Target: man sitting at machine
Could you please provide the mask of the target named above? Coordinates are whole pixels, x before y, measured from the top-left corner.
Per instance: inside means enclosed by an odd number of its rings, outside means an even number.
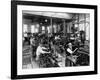
[[[41,40],[41,43],[40,41],[38,48],[37,46],[36,55],[36,60],[40,60],[39,59],[40,54],[51,53],[48,51],[46,51],[45,42],[45,40]]]
[[[77,62],[76,61],[77,56],[73,56],[73,53],[79,48],[76,48],[73,52],[72,47],[72,43],[68,43],[67,45],[66,52],[66,64],[65,62],[66,66],[73,66],[73,63]]]

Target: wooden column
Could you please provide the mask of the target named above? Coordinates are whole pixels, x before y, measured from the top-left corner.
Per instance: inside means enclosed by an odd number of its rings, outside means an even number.
[[[39,26],[40,24],[39,29],[39,33],[42,33],[42,25],[40,23]]]
[[[84,20],[85,20],[84,24],[85,30],[84,28],[85,33],[85,40],[87,35],[86,34],[87,34],[86,27],[87,27],[86,24],[86,14],[84,14]]]
[[[86,34],[86,14],[84,14],[84,19],[85,23],[84,21],[84,28]]]
[[[53,27],[52,22],[52,18],[50,18],[51,28],[51,33],[53,33]]]
[[[63,23],[64,29],[63,27],[64,37],[66,34],[66,28],[65,19],[63,19]]]
[[[79,32],[79,13],[78,16],[78,22],[77,20],[78,26],[78,34]]]

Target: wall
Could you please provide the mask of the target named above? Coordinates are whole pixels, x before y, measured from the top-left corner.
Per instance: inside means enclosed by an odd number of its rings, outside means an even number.
[[[10,67],[11,63],[11,13],[10,8],[11,8],[10,4],[10,0],[0,0],[0,29],[1,27],[0,32],[0,38],[1,36],[0,41],[0,55],[1,53],[0,58],[0,80],[10,80],[10,71],[11,65]],[[30,79],[30,80],[95,80],[100,80],[100,54],[98,54],[98,58],[99,56],[98,60],[99,74],[97,75],[93,75],[77,76],[62,77],[48,78]],[[98,14],[100,14],[100,0],[42,0],[40,1],[51,2],[65,3],[69,3],[84,4],[93,4],[93,5],[95,4],[96,5],[97,3],[98,7]],[[98,27],[98,34],[100,34],[100,27]],[[99,48],[98,50],[99,52],[97,53],[100,53],[100,46],[99,44],[98,47]],[[100,21],[100,15],[97,17],[99,18],[98,21]],[[98,26],[100,26],[100,22],[98,22]],[[98,40],[99,42],[100,40],[100,36],[97,37],[99,37]],[[24,80],[29,80],[28,78]],[[35,1],[39,1],[41,0],[37,0]],[[97,43],[100,44],[100,42]]]
[[[33,22],[29,19],[23,19],[23,30],[24,34],[26,32],[31,32],[31,25],[29,25]]]
[[[76,20],[73,21],[74,27],[77,26],[78,29],[76,30],[81,31],[85,31],[86,36],[86,40],[89,40],[90,36],[89,32],[90,26],[90,14],[77,14],[74,16]]]

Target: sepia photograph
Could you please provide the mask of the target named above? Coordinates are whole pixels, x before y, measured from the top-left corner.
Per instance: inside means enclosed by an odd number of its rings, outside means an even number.
[[[89,66],[90,62],[89,60],[90,56],[89,48],[90,46],[90,30],[89,32],[90,26],[90,14],[84,13],[79,13],[55,12],[42,12],[36,11],[32,10],[34,11],[23,11],[22,14],[23,18],[22,16],[23,23],[22,38],[23,45],[22,52],[22,68],[25,69],[43,68],[62,67],[66,67],[83,66]]]
[[[29,78],[50,77],[63,76],[80,75],[97,74],[97,23],[97,6],[89,5],[68,4],[54,3],[33,2],[17,1],[13,1],[12,4],[12,58],[12,71],[12,78]]]

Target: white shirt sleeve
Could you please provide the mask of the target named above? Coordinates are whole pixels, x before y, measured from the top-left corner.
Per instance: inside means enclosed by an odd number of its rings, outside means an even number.
[[[41,53],[49,53],[51,52],[43,51],[43,49],[48,49],[44,47],[41,48]]]
[[[68,48],[67,51],[72,54],[74,52],[72,50]]]
[[[36,51],[36,55],[38,56],[42,53],[49,53],[51,52],[44,51],[43,52],[42,47],[39,46]]]
[[[39,56],[40,54],[40,47],[37,47],[36,54],[36,56]]]

